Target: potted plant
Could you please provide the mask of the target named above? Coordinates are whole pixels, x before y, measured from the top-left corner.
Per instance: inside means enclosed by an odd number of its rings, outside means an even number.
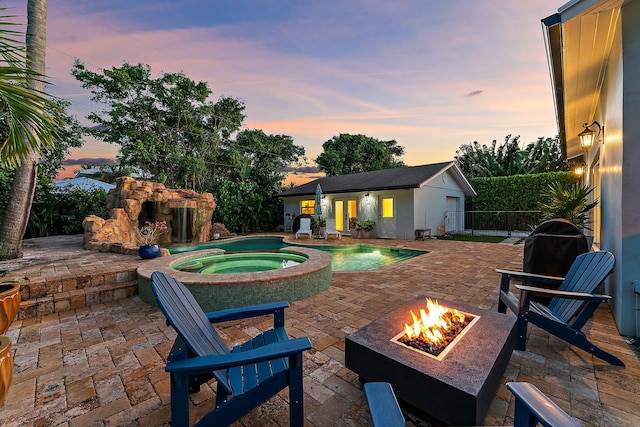
[[[358,231],[356,223],[357,221],[356,217],[350,217],[348,220],[348,225],[349,231],[352,237],[356,238],[358,234]]]
[[[11,280],[0,281],[0,335],[5,333],[6,331],[15,319],[19,311],[21,299],[20,290],[21,283],[25,279],[13,279]]]
[[[543,202],[540,209],[543,212],[542,221],[557,218],[562,218],[566,219],[574,224],[582,230],[592,230],[587,226],[590,222],[589,213],[599,202],[597,199],[589,203],[590,195],[594,189],[588,186],[583,186],[578,183],[568,187],[562,185],[557,182],[549,185],[549,189],[543,194]]]
[[[17,316],[20,306],[21,297],[20,292],[21,283],[26,279],[12,279],[10,280],[0,281],[0,334],[4,334]],[[13,358],[13,353],[11,347],[11,340],[5,336],[0,336],[0,408],[3,403],[11,383],[14,365]]]
[[[363,238],[373,238],[373,231],[375,227],[375,221],[366,218],[362,219],[356,221],[356,226]]]
[[[7,394],[12,381],[13,370],[14,368],[13,354],[11,346],[11,340],[6,336],[0,336],[0,407],[1,407]]]
[[[220,237],[220,228],[218,225],[218,223],[213,223],[212,230],[212,236],[213,240],[218,240]]]
[[[151,259],[160,256],[161,252],[158,244],[155,243],[158,236],[166,232],[168,229],[165,221],[158,221],[152,222],[146,221],[144,226],[140,227],[136,235],[137,239],[141,244],[138,252],[141,259]]]
[[[325,219],[321,216],[319,216],[317,222],[318,232],[316,233],[320,236],[324,236],[324,234],[326,230],[326,219]]]

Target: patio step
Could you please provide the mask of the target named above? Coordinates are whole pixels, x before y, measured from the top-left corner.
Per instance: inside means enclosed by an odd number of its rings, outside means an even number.
[[[98,272],[82,276],[56,277],[49,280],[45,279],[34,281],[30,280],[21,285],[21,302],[18,318],[23,319],[47,315],[58,312],[82,308],[126,298],[136,295],[138,287],[136,269],[132,268],[124,271],[114,272]]]

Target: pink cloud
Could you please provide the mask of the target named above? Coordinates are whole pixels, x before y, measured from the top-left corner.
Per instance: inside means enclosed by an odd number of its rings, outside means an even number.
[[[154,73],[184,71],[191,79],[207,81],[216,98],[221,95],[238,97],[247,104],[247,127],[290,135],[310,153],[318,154],[324,141],[339,133],[362,133],[383,139],[395,139],[404,146],[412,163],[451,160],[458,146],[476,139],[501,139],[508,133],[521,134],[523,142],[555,134],[555,119],[540,23],[540,19],[554,11],[560,4],[547,0],[528,3],[506,1],[466,3],[464,9],[439,9],[430,14],[412,13],[408,5],[374,1],[358,16],[338,16],[333,11],[337,4],[313,4],[308,14],[279,26],[267,20],[211,27],[197,27],[174,29],[154,29],[151,22],[137,21],[146,12],[140,8],[124,19],[116,8],[102,14],[86,14],[80,4],[69,2],[49,3],[47,72],[54,85],[52,92],[73,102],[76,113],[82,117],[97,108],[90,100],[90,96],[70,74],[74,58],[78,58],[90,69],[110,68],[126,62],[150,64]],[[386,41],[375,19],[385,18],[391,26],[408,29],[403,40]],[[332,54],[328,46],[323,45],[327,38],[343,40],[343,44],[359,43],[366,47],[349,54]],[[377,36],[371,43],[358,39],[365,30]],[[483,96],[463,97],[481,88]],[[283,39],[291,42],[287,49],[277,44]],[[311,46],[324,48],[323,54],[315,54]]]

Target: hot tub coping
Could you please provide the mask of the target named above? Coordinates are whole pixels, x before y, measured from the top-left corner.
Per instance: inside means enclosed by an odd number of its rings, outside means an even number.
[[[286,300],[291,302],[309,297],[327,289],[331,283],[331,268],[332,258],[330,254],[318,250],[302,247],[288,246],[279,250],[280,252],[295,253],[308,257],[307,261],[295,266],[282,269],[259,272],[222,274],[201,274],[176,270],[171,267],[175,262],[209,254],[224,253],[222,249],[208,249],[156,258],[142,263],[138,268],[138,294],[142,300],[152,305],[157,305],[151,289],[150,278],[153,271],[160,271],[170,275],[185,285],[194,295],[205,311],[233,308],[254,304]]]

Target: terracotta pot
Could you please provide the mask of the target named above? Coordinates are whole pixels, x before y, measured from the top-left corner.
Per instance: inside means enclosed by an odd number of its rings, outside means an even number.
[[[20,283],[2,283],[0,286],[0,334],[4,334],[15,319],[18,313],[20,305]]]
[[[13,363],[13,355],[11,349],[11,342],[9,338],[5,336],[0,336],[0,408],[3,404],[12,380],[14,361]]]

